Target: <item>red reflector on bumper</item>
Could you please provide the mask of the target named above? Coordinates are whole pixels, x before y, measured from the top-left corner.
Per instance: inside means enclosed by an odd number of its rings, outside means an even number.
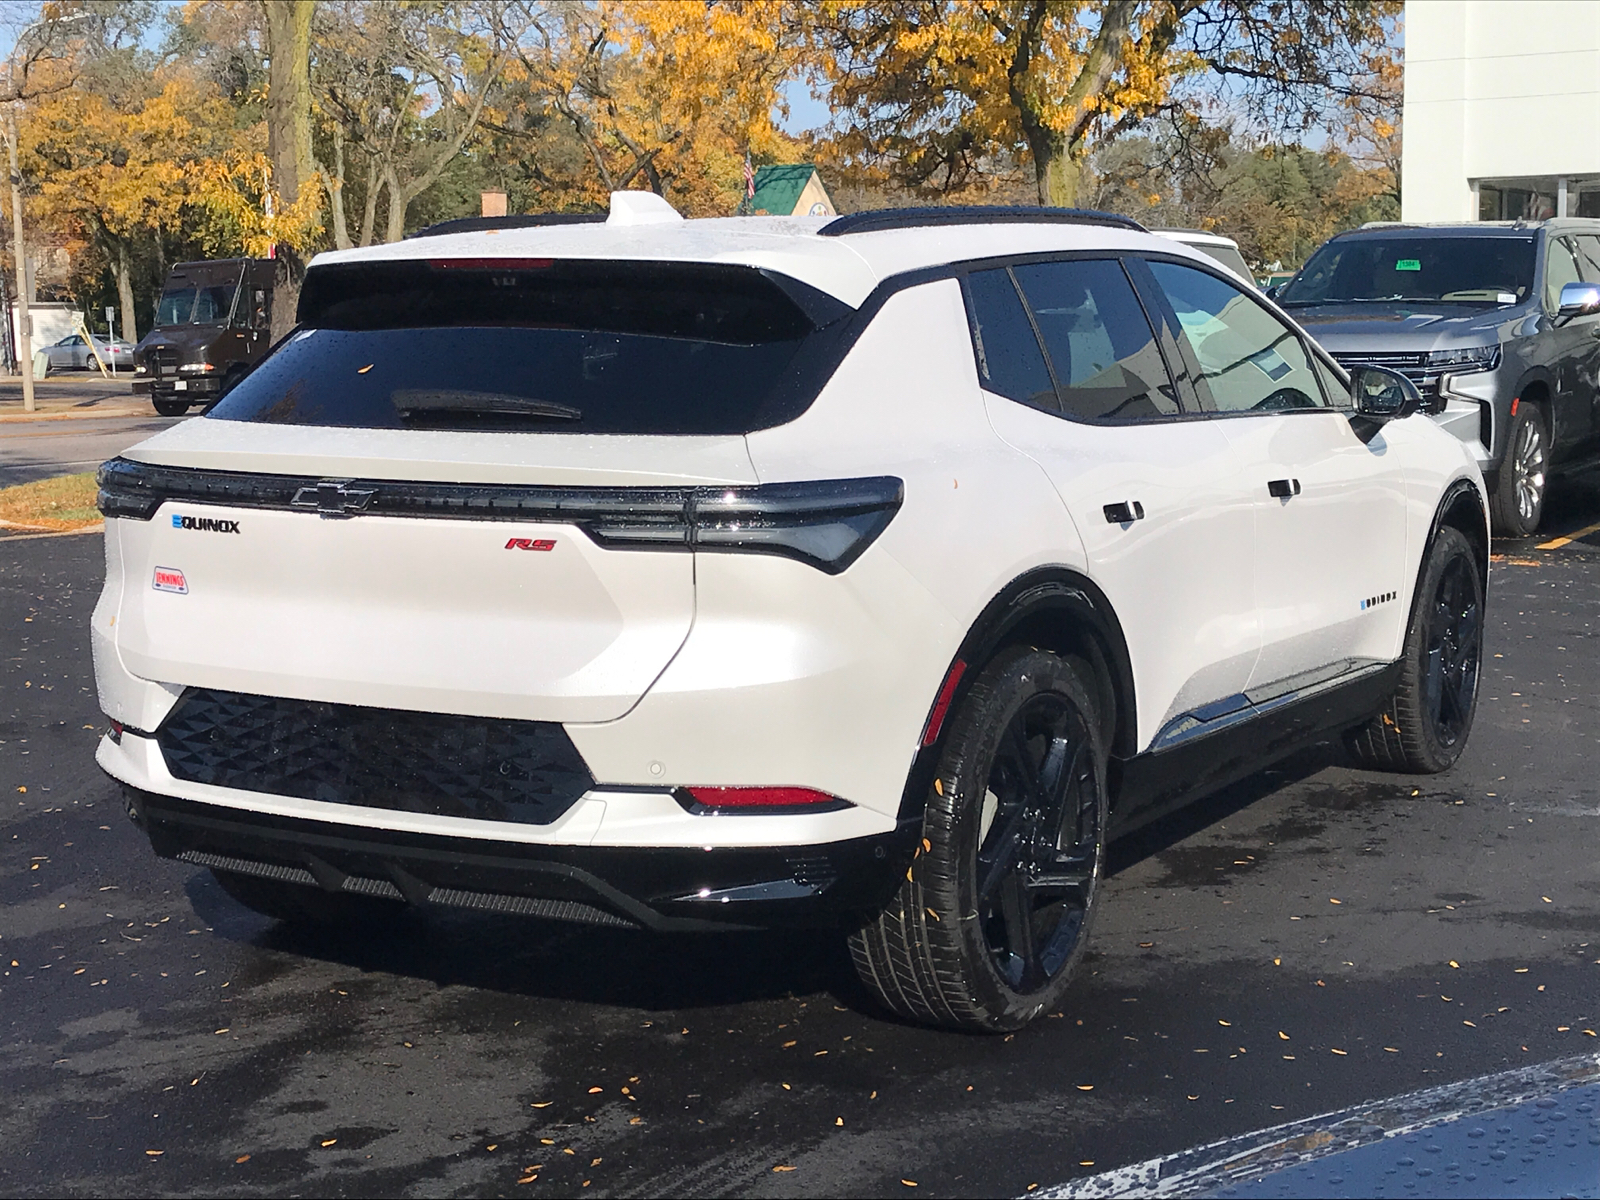
[[[707,808],[789,808],[822,805],[834,806],[841,803],[836,797],[813,789],[798,787],[775,787],[753,786],[749,787],[690,787],[685,789],[697,803]]]

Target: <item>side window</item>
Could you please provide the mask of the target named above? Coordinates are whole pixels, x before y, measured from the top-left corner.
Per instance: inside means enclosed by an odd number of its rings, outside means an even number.
[[[1322,383],[1325,395],[1332,406],[1338,408],[1353,408],[1353,398],[1349,388],[1341,382],[1333,370],[1319,358],[1311,356],[1318,377]]]
[[[1150,261],[1150,267],[1172,306],[1199,367],[1199,380],[1209,392],[1215,410],[1221,412],[1273,411],[1327,406],[1298,334],[1240,289],[1208,273],[1172,262]]]
[[[1572,250],[1564,239],[1550,239],[1547,252],[1544,286],[1545,308],[1554,313],[1559,307],[1560,292],[1565,284],[1581,281],[1578,266]]]
[[[972,273],[966,280],[972,310],[973,338],[982,385],[987,390],[1035,408],[1051,412],[1059,412],[1054,385],[1034,331],[1008,269],[1003,268]]]
[[[1120,263],[1114,260],[1078,260],[1018,266],[1014,272],[1033,312],[1055,374],[1065,415],[1088,420],[1135,420],[1180,414],[1174,391],[1149,322]]]
[[[1580,271],[1584,281],[1600,283],[1600,238],[1593,235],[1579,235],[1574,240],[1576,247]]]

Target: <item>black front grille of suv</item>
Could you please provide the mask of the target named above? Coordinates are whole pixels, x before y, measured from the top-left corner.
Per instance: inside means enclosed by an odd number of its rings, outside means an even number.
[[[156,738],[172,776],[185,781],[325,802],[455,817],[546,825],[561,816],[595,782],[561,724],[434,714],[285,699],[206,689],[190,689],[158,730]]]

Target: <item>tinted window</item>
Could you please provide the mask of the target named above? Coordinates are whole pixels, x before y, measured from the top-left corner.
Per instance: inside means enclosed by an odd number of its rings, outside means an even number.
[[[196,324],[221,322],[227,320],[231,311],[235,288],[235,284],[231,284],[205,286],[199,290],[192,319]]]
[[[1552,312],[1558,310],[1561,289],[1565,284],[1581,281],[1578,266],[1572,250],[1563,239],[1550,239],[1548,250],[1544,283],[1545,307]]]
[[[488,267],[480,259],[462,263],[408,262],[322,268],[309,272],[300,298],[300,327],[208,414],[216,418],[284,424],[396,428],[498,429],[558,433],[727,434],[768,427],[796,414],[775,401],[802,347],[819,332],[810,311],[836,320],[851,309],[792,280],[781,285],[753,269],[713,266],[520,260]]]
[[[967,278],[974,327],[974,342],[984,389],[1045,411],[1059,411],[1054,386],[1040,346],[1008,269],[975,272]]]
[[[1600,282],[1600,239],[1593,235],[1581,235],[1571,240],[1576,249],[1583,280],[1587,282]]]
[[[1120,264],[1113,260],[1091,260],[1026,265],[1014,270],[1034,314],[1058,383],[1064,412],[1071,416],[1091,420],[1130,420],[1179,414],[1168,376],[1148,320]]]
[[[1241,289],[1206,272],[1168,262],[1150,262],[1151,269],[1170,302],[1200,368],[1199,379],[1209,391],[1215,410],[1223,412],[1270,411],[1327,406],[1297,334]]]
[[[1338,238],[1322,245],[1275,298],[1284,306],[1367,301],[1452,302],[1495,305],[1517,303],[1530,297],[1534,271],[1534,243],[1531,237],[1479,236],[1457,237],[1418,237],[1378,235]]]
[[[156,320],[157,326],[170,326],[188,323],[195,302],[196,288],[178,288],[165,291],[158,305]]]
[[[1325,395],[1333,407],[1348,408],[1354,406],[1350,389],[1342,382],[1331,368],[1319,358],[1313,356],[1312,360],[1318,377],[1322,383]]]

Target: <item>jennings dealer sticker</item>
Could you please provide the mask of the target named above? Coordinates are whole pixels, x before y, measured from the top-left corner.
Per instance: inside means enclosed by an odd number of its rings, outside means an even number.
[[[157,590],[181,594],[187,594],[187,587],[185,577],[182,571],[158,566],[154,570],[153,587]]]

